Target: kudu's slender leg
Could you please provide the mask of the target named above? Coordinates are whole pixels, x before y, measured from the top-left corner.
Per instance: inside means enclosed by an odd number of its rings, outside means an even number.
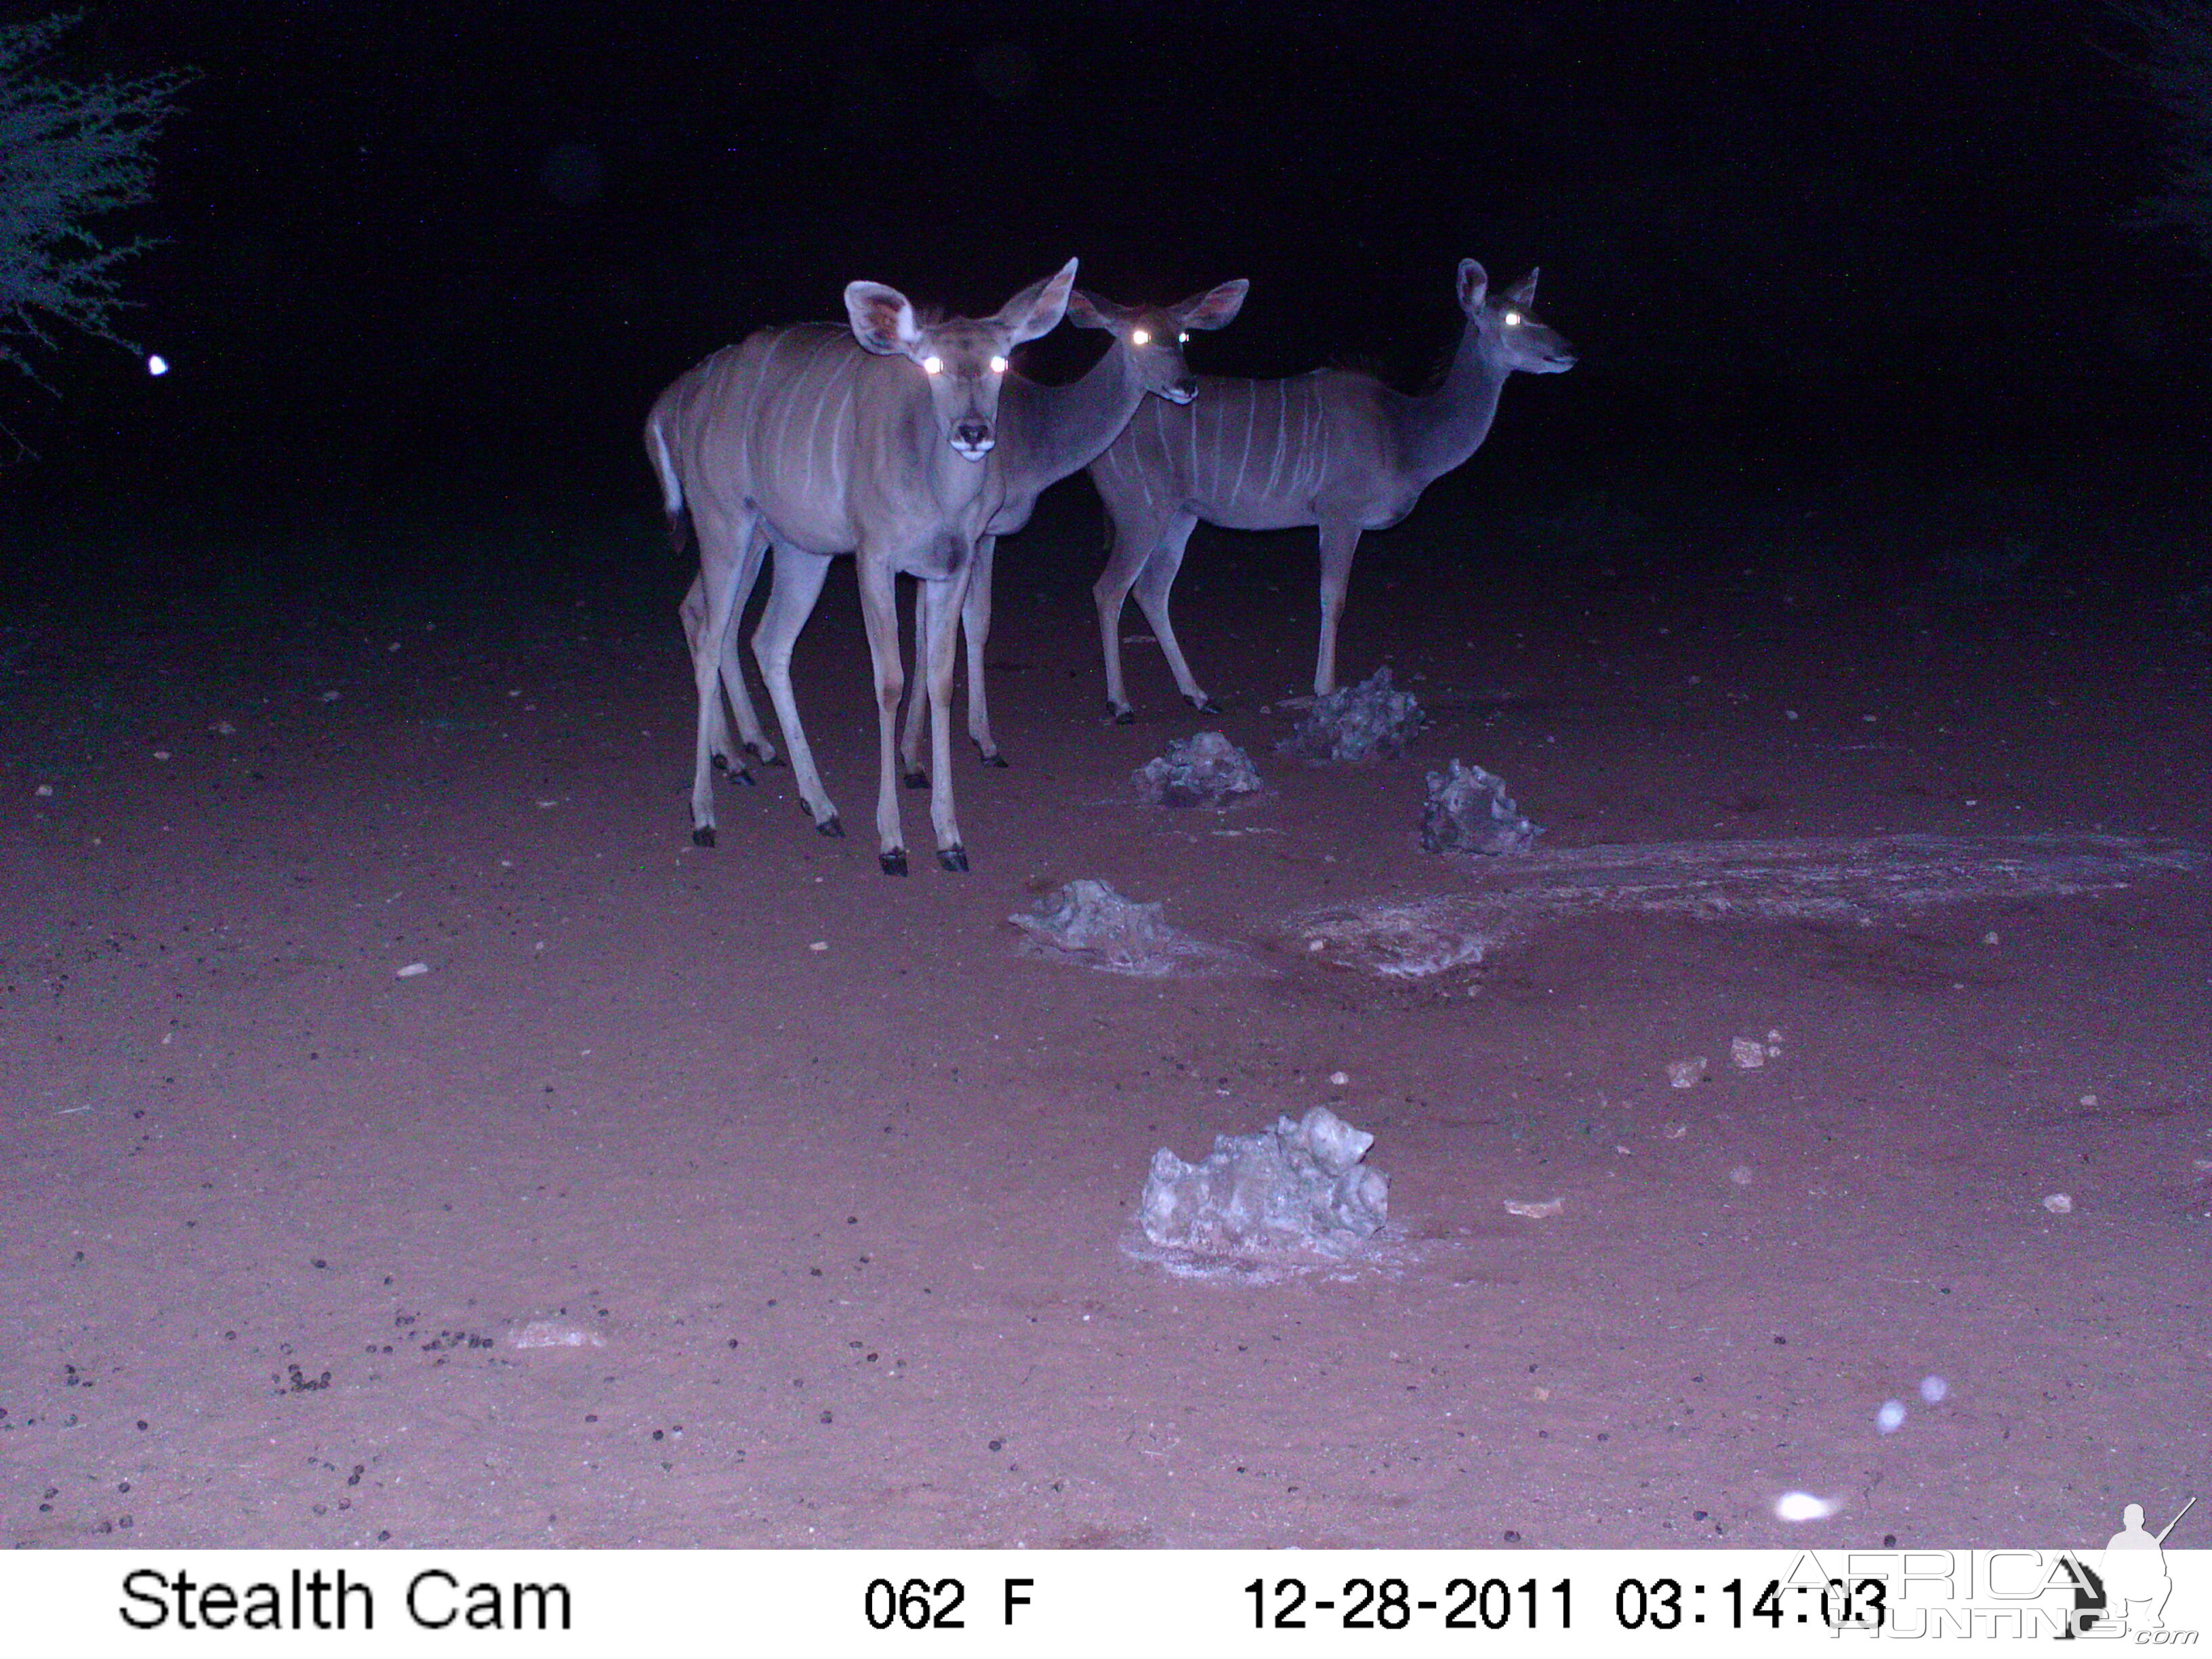
[[[1191,673],[1173,629],[1168,599],[1197,520],[1193,515],[1181,514],[1169,526],[1158,547],[1139,574],[1133,589],[1139,605],[1151,624],[1182,695],[1200,714],[1220,714],[1222,710],[1198,685]]]
[[[967,730],[985,765],[1003,768],[1007,764],[997,748],[990,729],[984,680],[984,655],[992,619],[991,584],[996,537],[979,536],[959,618],[966,647],[968,696]],[[931,779],[918,760],[926,711],[924,665],[929,661],[927,624],[919,585],[915,611],[915,680],[908,696],[900,747],[902,782],[909,789],[927,788]]]
[[[741,635],[743,613],[766,554],[767,538],[763,533],[748,553],[730,621],[722,638],[720,658],[723,687],[738,720],[738,738],[745,750],[763,765],[775,765],[779,758],[777,750],[767,738],[748,691],[742,659]],[[749,782],[753,781],[740,763],[734,768]]]
[[[887,558],[872,556],[865,545],[857,551],[858,590],[872,658],[878,729],[878,793],[876,817],[881,866],[886,874],[906,875],[908,865],[896,791],[896,744],[900,701],[904,681],[897,628],[896,568]],[[940,775],[936,787],[944,788],[946,781]]]
[[[801,800],[823,836],[841,836],[844,832],[837,811],[824,791],[799,716],[789,674],[793,645],[817,604],[831,559],[779,545],[775,551],[771,592],[753,639],[755,654],[781,726]]]
[[[1314,685],[1316,696],[1325,696],[1335,690],[1335,663],[1338,631],[1344,609],[1349,576],[1361,531],[1355,519],[1325,516],[1319,524],[1321,624],[1320,637]]]
[[[736,714],[743,750],[766,766],[776,763],[778,753],[765,736],[751,702],[744,673],[739,643],[743,615],[765,552],[766,537],[758,535],[742,563],[728,624],[722,636],[719,655],[723,687]],[[714,706],[711,744],[714,763],[738,781],[750,786],[756,781],[738,757],[738,747],[732,742],[719,698]],[[695,664],[705,624],[707,607],[702,580],[696,576],[679,606],[679,618]]]
[[[985,681],[985,650],[992,623],[993,581],[996,536],[986,534],[978,537],[961,609],[961,623],[965,640],[969,696],[966,731],[978,749],[982,764],[1002,768],[1007,764],[996,746],[990,727]]]
[[[1109,710],[1116,722],[1127,724],[1134,720],[1133,710],[1127,695],[1121,664],[1120,630],[1122,611],[1130,588],[1160,544],[1170,521],[1128,509],[1116,510],[1109,505],[1109,522],[1114,538],[1107,564],[1093,587],[1100,628]]]
[[[748,560],[760,531],[750,519],[731,528],[702,517],[694,523],[702,550],[701,579],[704,592],[705,614],[691,634],[697,716],[691,811],[694,844],[708,847],[716,844],[712,781],[716,741],[726,742],[720,705],[721,681],[720,641],[730,624]]]
[[[936,775],[930,805],[939,861],[947,871],[965,872],[969,866],[955,813],[951,771],[951,706],[962,611],[972,570],[964,568],[948,579],[922,582],[917,605],[927,624],[928,654],[917,659],[916,673],[926,680],[931,708],[932,765]]]

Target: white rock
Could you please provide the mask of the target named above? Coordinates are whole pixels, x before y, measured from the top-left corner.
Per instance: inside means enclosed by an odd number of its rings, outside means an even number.
[[[1565,1201],[1563,1196],[1540,1201],[1505,1200],[1504,1207],[1508,1212],[1517,1217],[1534,1219],[1547,1218],[1562,1213]]]

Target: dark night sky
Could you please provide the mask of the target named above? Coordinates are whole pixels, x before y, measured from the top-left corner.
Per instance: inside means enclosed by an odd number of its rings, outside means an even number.
[[[1522,441],[1598,468],[1629,456],[1755,450],[1816,477],[1930,446],[2034,450],[2100,436],[2200,435],[2206,277],[2123,217],[2154,180],[2154,128],[2112,56],[2127,31],[2094,3],[1781,4],[1522,0],[1464,5],[803,7],[774,24],[752,6],[240,0],[221,6],[137,1],[97,9],[72,38],[64,69],[131,73],[186,64],[200,72],[161,147],[157,200],[141,220],[168,242],[132,270],[133,331],[178,366],[157,383],[116,352],[71,351],[54,372],[64,399],[15,398],[41,461],[33,496],[155,479],[173,495],[304,502],[423,486],[647,502],[635,428],[657,388],[696,357],[763,322],[836,314],[844,283],[867,275],[972,313],[1075,253],[1103,293],[1161,299],[1239,274],[1255,283],[1243,319],[1200,354],[1202,368],[1275,374],[1353,354],[1412,381],[1454,335],[1450,270],[1468,252],[1503,277],[1541,263],[1544,313],[1584,355],[1577,374],[1528,398]],[[1063,335],[1034,349],[1047,377],[1079,366],[1095,343]]]

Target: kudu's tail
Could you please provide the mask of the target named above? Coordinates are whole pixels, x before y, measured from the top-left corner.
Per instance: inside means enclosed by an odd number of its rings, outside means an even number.
[[[663,430],[661,412],[657,409],[648,419],[645,435],[648,459],[661,485],[672,550],[681,554],[690,540],[690,525],[680,480]]]

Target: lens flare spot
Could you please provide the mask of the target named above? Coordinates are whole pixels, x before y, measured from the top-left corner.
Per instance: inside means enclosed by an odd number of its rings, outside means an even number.
[[[165,357],[156,354],[149,356],[145,362],[149,374],[155,378],[165,375],[169,371],[169,365]]]
[[[1825,1519],[1835,1514],[1841,1506],[1837,1502],[1794,1490],[1783,1495],[1774,1504],[1773,1511],[1778,1518],[1786,1522],[1806,1522]]]

